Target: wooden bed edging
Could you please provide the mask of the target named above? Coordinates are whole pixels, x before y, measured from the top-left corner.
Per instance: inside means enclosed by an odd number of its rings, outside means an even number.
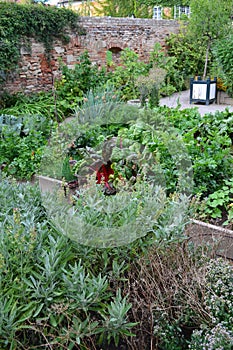
[[[233,231],[225,228],[210,224],[197,220],[192,219],[186,228],[186,233],[191,239],[195,244],[205,243],[215,247],[216,251],[216,255],[232,260],[233,260]]]

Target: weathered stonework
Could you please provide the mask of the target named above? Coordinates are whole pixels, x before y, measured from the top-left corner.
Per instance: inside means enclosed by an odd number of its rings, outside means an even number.
[[[69,32],[70,41],[67,45],[63,45],[60,41],[55,42],[50,62],[47,61],[43,44],[31,40],[32,45],[30,51],[25,48],[21,48],[21,59],[17,70],[7,82],[3,88],[10,92],[18,92],[16,91],[29,92],[51,89],[55,78],[59,77],[59,60],[63,61],[67,66],[71,68],[75,65],[80,54],[86,50],[88,51],[92,62],[101,65],[105,64],[107,49],[117,53],[127,47],[136,52],[142,61],[147,61],[155,43],[158,42],[165,47],[165,39],[172,33],[177,33],[179,29],[179,22],[172,20],[163,20],[127,18],[95,17],[81,17],[81,24],[86,31],[86,35],[79,35],[73,32]]]

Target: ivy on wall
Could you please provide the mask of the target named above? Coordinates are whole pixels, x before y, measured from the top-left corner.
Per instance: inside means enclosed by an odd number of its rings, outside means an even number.
[[[39,42],[43,43],[48,58],[53,46],[54,39],[59,39],[66,43],[70,40],[67,34],[67,29],[77,30],[80,34],[82,32],[79,23],[79,15],[71,10],[63,8],[57,8],[53,6],[44,6],[40,4],[26,5],[11,3],[0,2],[0,82],[2,82],[8,77],[10,73],[16,69],[20,56],[20,49],[23,44],[30,43],[29,39],[34,38]]]

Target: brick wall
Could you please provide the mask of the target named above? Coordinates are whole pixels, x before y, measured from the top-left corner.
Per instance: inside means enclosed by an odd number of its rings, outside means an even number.
[[[21,58],[17,70],[2,88],[10,92],[22,91],[23,92],[30,92],[42,90],[49,90],[52,88],[54,79],[59,76],[59,60],[61,60],[71,68],[77,63],[77,58],[84,50],[88,50],[91,60],[99,65],[105,64],[106,51],[113,48],[113,50],[118,51],[127,47],[135,51],[139,56],[141,60],[147,61],[150,53],[153,49],[155,43],[158,42],[164,46],[166,37],[171,33],[177,33],[179,29],[179,25],[177,21],[171,20],[163,20],[159,21],[151,19],[123,18],[99,17],[81,17],[81,24],[86,30],[86,35],[79,35],[73,32],[69,32],[70,40],[69,44],[65,45],[58,41],[54,45],[50,62],[46,60],[44,47],[41,43],[35,42],[32,38],[30,51],[24,48],[21,49]]]

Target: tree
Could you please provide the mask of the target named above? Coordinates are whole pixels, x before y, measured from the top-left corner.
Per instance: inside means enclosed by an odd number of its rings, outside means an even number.
[[[188,6],[191,0],[98,0],[98,6],[94,7],[96,11],[106,16],[119,17],[126,17],[133,14],[137,17],[150,17],[154,6],[172,7],[182,5]]]
[[[138,5],[142,5],[143,4],[149,6],[153,6],[151,7],[158,6],[168,7],[179,6],[187,6],[190,4],[190,0],[137,0]]]
[[[188,27],[188,34],[195,40],[202,40],[206,48],[205,59],[205,63],[203,75],[203,81],[206,77],[209,55],[211,48],[212,44],[215,40],[220,39],[225,37],[229,31],[231,27],[231,17],[233,2],[233,0],[191,0],[190,4],[191,8],[191,16]]]
[[[148,10],[148,5],[142,1],[132,0],[98,0],[98,6],[95,6],[95,11],[100,14],[104,14],[105,16],[120,17],[129,17],[127,16],[135,15],[135,17],[148,17],[149,13],[153,11],[149,8]]]
[[[221,40],[219,40],[214,44],[213,49],[213,54],[219,70],[219,76],[223,82],[224,86],[222,86],[223,90],[225,88],[228,94],[232,97],[233,97],[233,30],[227,37]]]
[[[95,7],[95,9],[99,14],[103,14],[107,16],[118,17],[126,17],[133,14],[137,17],[150,17],[152,14],[153,7],[156,6],[170,7],[182,5],[185,6],[189,5],[190,0],[98,0],[98,6]]]
[[[96,11],[107,16],[118,17],[126,17],[133,14],[137,17],[150,17],[152,14],[152,10],[154,6],[172,7],[182,5],[188,6],[191,0],[98,0],[98,6],[94,7]]]

